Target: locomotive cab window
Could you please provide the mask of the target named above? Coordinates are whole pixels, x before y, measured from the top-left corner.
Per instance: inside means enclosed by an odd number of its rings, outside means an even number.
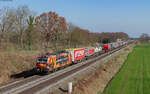
[[[37,61],[39,63],[47,63],[48,58],[38,58]]]

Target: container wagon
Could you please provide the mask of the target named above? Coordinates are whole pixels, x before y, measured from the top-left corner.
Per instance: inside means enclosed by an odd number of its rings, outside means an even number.
[[[83,48],[78,48],[74,49],[65,49],[65,51],[69,52],[71,54],[72,58],[72,62],[75,63],[79,62],[85,59],[85,49]]]
[[[95,49],[93,48],[85,48],[85,58],[88,59],[89,57],[94,55],[95,53]]]

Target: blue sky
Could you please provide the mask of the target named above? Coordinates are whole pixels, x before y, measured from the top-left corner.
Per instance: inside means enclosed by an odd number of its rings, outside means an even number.
[[[129,36],[134,37],[139,37],[142,33],[146,33],[150,34],[150,0],[16,0],[8,1],[0,0],[0,8],[5,7],[3,6],[16,7],[23,5],[27,5],[30,9],[30,10],[35,11],[37,15],[39,15],[44,12],[53,11],[57,12],[60,16],[64,16],[66,18],[67,22],[71,22],[76,25],[81,27],[82,28],[88,29],[93,32],[125,32],[129,34]]]

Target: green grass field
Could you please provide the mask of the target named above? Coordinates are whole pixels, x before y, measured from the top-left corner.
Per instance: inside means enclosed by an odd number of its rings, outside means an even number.
[[[104,93],[105,94],[150,94],[150,44],[141,44],[143,45],[138,45],[133,49],[132,53],[129,54],[128,57],[119,73],[118,73],[110,83],[106,89]]]

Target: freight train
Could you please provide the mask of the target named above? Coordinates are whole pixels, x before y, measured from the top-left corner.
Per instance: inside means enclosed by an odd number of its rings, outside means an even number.
[[[102,53],[107,52],[116,48],[129,44],[133,42],[132,40],[128,40],[130,41],[121,42],[117,42],[105,44],[102,46],[96,47],[80,48],[66,49],[63,51],[52,53],[48,53],[42,56],[39,56],[37,59],[36,68],[38,72],[43,73],[47,73],[56,71],[58,69],[63,68],[67,66],[72,64],[81,62],[90,58],[91,57],[97,56],[101,54],[102,52],[104,52]]]

